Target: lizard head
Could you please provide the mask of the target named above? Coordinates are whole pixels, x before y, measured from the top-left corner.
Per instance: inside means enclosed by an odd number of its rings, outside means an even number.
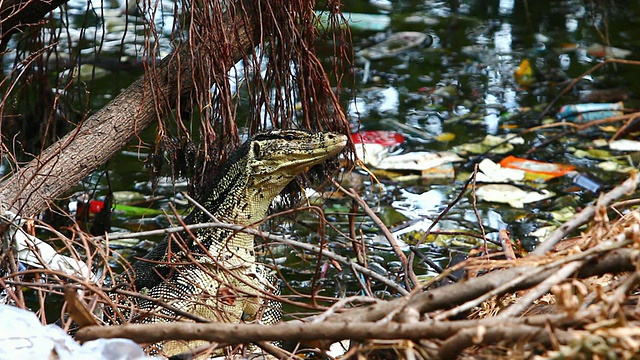
[[[282,188],[298,175],[311,167],[339,153],[346,146],[347,136],[329,132],[321,132],[313,133],[297,130],[278,130],[259,134],[248,141],[248,166],[256,184],[268,185]]]
[[[308,169],[340,153],[347,145],[347,136],[335,133],[321,132],[314,133],[297,130],[276,130],[256,135],[244,143],[237,151],[232,154],[220,172],[213,189],[204,202],[205,207],[216,216],[237,223],[250,223],[263,218],[274,198],[299,175]],[[204,215],[197,211],[193,217],[194,221],[205,221]]]

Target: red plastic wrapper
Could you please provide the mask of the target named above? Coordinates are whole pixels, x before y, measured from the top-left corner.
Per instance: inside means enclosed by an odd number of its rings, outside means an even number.
[[[401,134],[393,131],[376,130],[372,131],[364,131],[357,133],[351,134],[352,140],[355,144],[377,144],[390,147],[393,146],[398,145],[405,141],[405,137]]]

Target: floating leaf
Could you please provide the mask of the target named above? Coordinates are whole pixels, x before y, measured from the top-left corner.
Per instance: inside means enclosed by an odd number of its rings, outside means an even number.
[[[551,212],[551,217],[552,215],[553,219],[559,222],[563,223],[569,220],[575,215],[576,211],[575,207],[568,206],[559,210]]]
[[[454,133],[450,133],[446,132],[441,134],[436,138],[436,140],[442,142],[449,142],[454,140],[456,136]]]
[[[514,73],[514,76],[517,83],[524,86],[529,85],[535,81],[533,74],[533,70],[530,61],[527,59],[523,59]]]
[[[611,58],[609,57],[618,58],[624,58],[630,55],[632,51],[625,49],[609,46],[594,43],[587,48],[587,53],[593,56]]]
[[[456,147],[457,152],[464,151],[469,152],[475,154],[480,154],[484,153],[489,152],[497,154],[502,154],[510,152],[515,148],[511,143],[513,141],[517,143],[519,142],[521,138],[516,136],[509,136],[508,138],[498,137],[500,136],[487,135],[481,143],[469,143],[461,145]]]
[[[605,139],[596,139],[592,141],[594,146],[597,147],[601,147],[608,146],[609,144],[609,142]]]
[[[480,172],[476,175],[476,181],[481,182],[486,182],[490,183],[503,182],[523,181],[525,177],[525,171],[518,169],[507,168],[503,167],[489,159],[486,158],[480,162],[479,167]]]
[[[579,149],[574,152],[575,156],[579,158],[590,158],[595,159],[608,160],[615,159],[615,158],[609,151],[600,149],[591,149],[583,150]]]
[[[598,163],[598,165],[597,166],[601,169],[605,171],[612,172],[626,173],[637,170],[636,169],[636,168],[628,165],[626,166],[614,161],[605,161]]]
[[[619,129],[618,127],[612,126],[601,126],[597,128],[604,132],[614,133],[618,131]]]
[[[557,227],[555,226],[546,226],[538,229],[528,234],[531,236],[535,237],[540,241],[541,241],[547,238]]]
[[[76,66],[69,70],[65,70],[60,73],[60,78],[65,79],[70,77],[77,78],[82,81],[90,81],[103,78],[109,75],[110,73],[109,71],[99,67],[89,64],[84,64],[79,66]]]
[[[142,193],[134,191],[114,191],[113,194],[114,200],[119,203],[123,203],[142,202],[147,201],[147,199]]]
[[[466,152],[474,154],[480,154],[484,153],[488,151],[489,147],[486,146],[480,143],[466,143],[468,144],[463,144],[455,147],[456,151],[459,152]]]
[[[422,170],[421,174],[423,179],[433,180],[444,179],[451,179],[455,178],[455,173],[454,168],[452,163],[447,163],[439,166],[423,170]]]

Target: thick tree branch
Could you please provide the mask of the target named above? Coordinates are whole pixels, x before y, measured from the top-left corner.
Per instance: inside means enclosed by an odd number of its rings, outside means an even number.
[[[148,73],[136,81],[102,109],[82,123],[76,129],[48,148],[38,157],[17,171],[12,177],[0,184],[0,200],[5,207],[14,212],[26,216],[38,213],[45,209],[48,203],[75,186],[79,181],[108,160],[121,148],[134,139],[136,135],[173,108],[181,95],[189,93],[194,87],[192,76],[193,57],[211,53],[211,49],[202,50],[190,44],[185,44],[162,60],[154,69],[153,73]],[[230,51],[231,58],[238,62],[259,41],[258,18],[256,0],[243,0],[236,5],[237,9],[233,14],[225,14],[226,33],[218,38],[227,40],[228,44],[217,44],[218,51]],[[166,102],[155,98],[153,94],[160,94]]]
[[[307,323],[296,321],[271,325],[214,323],[202,324],[191,323],[137,324],[117,326],[90,326],[79,329],[75,338],[80,341],[88,341],[100,338],[128,338],[140,343],[152,343],[168,339],[185,340],[201,339],[213,342],[230,344],[280,340],[287,341],[312,341],[323,340],[338,341],[346,339],[361,341],[372,339],[385,339],[389,340],[402,339],[418,340],[423,339],[445,339],[463,330],[480,326],[489,327],[498,326],[506,324],[542,327],[551,320],[556,324],[565,326],[576,325],[577,321],[564,315],[539,315],[529,318],[495,319],[471,320],[436,322],[426,321],[410,323],[352,322],[329,322]]]
[[[546,271],[535,273],[535,266],[520,266],[514,268],[491,272],[481,277],[473,278],[450,285],[411,295],[409,299],[405,297],[395,300],[352,310],[328,319],[328,321],[342,322],[347,321],[378,321],[400,308],[412,307],[423,313],[441,309],[447,309],[474,299],[518,277],[525,275],[523,280],[512,287],[507,289],[503,292],[511,292],[526,289],[538,284],[553,274],[558,269],[550,269]],[[597,256],[583,266],[578,273],[577,277],[584,278],[598,274],[615,273],[634,270],[639,251],[631,249],[621,249],[611,251],[605,255]]]

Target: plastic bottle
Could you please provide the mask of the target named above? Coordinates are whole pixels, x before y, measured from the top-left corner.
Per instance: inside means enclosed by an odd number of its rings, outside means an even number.
[[[572,181],[576,185],[586,190],[590,191],[594,193],[598,193],[603,185],[601,180],[593,176],[588,174],[584,174],[574,171],[567,174],[567,175]]]

